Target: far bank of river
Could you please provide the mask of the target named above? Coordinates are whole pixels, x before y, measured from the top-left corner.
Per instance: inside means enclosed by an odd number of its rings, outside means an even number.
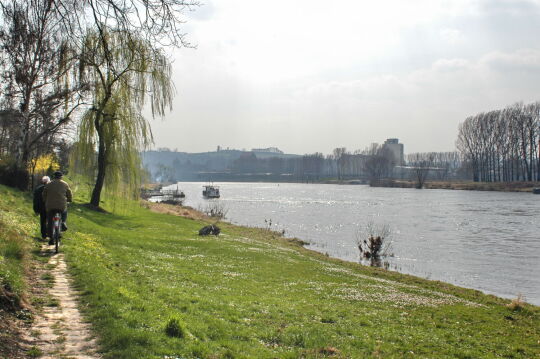
[[[514,192],[518,192],[533,193],[533,190],[540,188],[540,182],[484,182],[462,181],[426,181],[424,184],[423,189],[439,189],[462,190],[485,191]],[[416,188],[416,182],[411,180],[399,179],[386,179],[370,185],[373,187],[406,188]],[[325,180],[315,183],[349,185],[367,185],[368,181],[356,180]]]
[[[423,189],[442,189],[457,190],[480,191],[517,192],[533,193],[533,189],[540,189],[540,182],[480,182],[457,180],[449,181],[435,180],[431,180],[424,183]],[[269,179],[254,182],[247,179],[236,182],[221,182],[224,183],[270,183],[293,184],[321,184],[344,185],[369,185],[369,181],[358,179],[348,179],[344,180],[332,179],[327,179],[303,181],[284,181],[276,182]],[[401,179],[386,179],[370,185],[373,187],[404,188],[416,188],[416,182],[411,180]],[[151,188],[158,186],[157,184],[152,184],[147,186]],[[167,183],[162,186],[172,186],[172,183]],[[182,183],[190,183],[188,182],[179,182]]]
[[[427,189],[441,189],[462,190],[485,191],[514,192],[519,192],[532,193],[534,188],[540,188],[540,182],[484,182],[462,181],[427,181],[422,188]],[[408,180],[388,180],[387,181],[383,181],[373,186],[375,187],[411,188],[416,188],[416,182]]]

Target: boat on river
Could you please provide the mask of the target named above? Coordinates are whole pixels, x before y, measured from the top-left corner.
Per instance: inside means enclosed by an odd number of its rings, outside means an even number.
[[[205,185],[202,193],[204,198],[220,198],[220,193],[219,188],[218,186],[210,185]]]
[[[177,184],[176,189],[164,189],[160,186],[153,189],[141,189],[141,198],[155,202],[171,204],[178,205],[182,205],[182,204],[186,197],[183,191],[179,189]]]

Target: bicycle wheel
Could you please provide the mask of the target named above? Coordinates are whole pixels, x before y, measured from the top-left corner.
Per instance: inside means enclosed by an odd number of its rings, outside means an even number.
[[[55,241],[54,239],[55,245],[55,253],[58,253],[59,251],[59,235],[58,230],[56,230],[55,237]]]
[[[59,253],[60,230],[60,214],[56,213],[54,217],[53,226],[53,237],[55,248],[55,253]]]

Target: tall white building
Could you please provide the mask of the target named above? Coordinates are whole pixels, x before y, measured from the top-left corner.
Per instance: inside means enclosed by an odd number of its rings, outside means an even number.
[[[401,142],[400,144],[398,138],[389,138],[384,142],[383,146],[388,149],[392,152],[396,161],[396,165],[400,166],[404,165],[404,146]]]

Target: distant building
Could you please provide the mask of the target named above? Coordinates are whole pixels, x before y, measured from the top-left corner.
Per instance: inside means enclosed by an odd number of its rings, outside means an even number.
[[[250,151],[254,152],[258,152],[271,153],[283,154],[284,152],[280,150],[276,147],[271,147],[267,148],[255,149],[255,148]]]
[[[396,161],[396,165],[400,166],[404,165],[404,146],[401,142],[400,144],[398,138],[389,138],[384,142],[383,146],[388,149],[392,152]]]

